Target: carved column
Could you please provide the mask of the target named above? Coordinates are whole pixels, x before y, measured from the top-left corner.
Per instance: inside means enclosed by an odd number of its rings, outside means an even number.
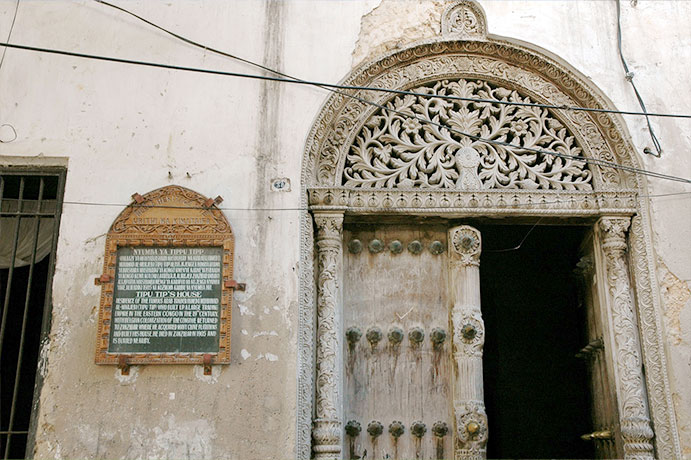
[[[606,217],[598,221],[606,266],[607,287],[612,318],[615,347],[614,353],[617,371],[618,402],[620,411],[621,434],[626,459],[653,459],[652,431],[646,402],[639,343],[626,254],[627,249],[626,232],[630,225],[630,218]]]
[[[317,228],[316,242],[318,263],[317,296],[316,392],[316,416],[312,433],[314,458],[322,460],[341,459],[341,428],[340,369],[341,361],[337,318],[341,307],[342,238],[342,230],[343,214],[333,213],[315,213],[314,218]]]
[[[469,226],[453,227],[449,232],[449,251],[452,310],[453,340],[453,353],[455,364],[455,374],[453,397],[456,431],[454,450],[456,459],[486,459],[486,446],[488,433],[483,391],[482,353],[485,331],[481,313],[479,260],[481,251],[481,237],[477,230]]]

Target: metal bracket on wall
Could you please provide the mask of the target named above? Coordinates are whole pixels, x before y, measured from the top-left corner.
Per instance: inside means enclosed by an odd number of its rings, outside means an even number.
[[[101,276],[94,279],[94,284],[98,286],[112,281],[113,279],[110,275],[106,274],[102,274]]]
[[[208,208],[212,206],[212,205],[216,205],[220,204],[223,200],[223,199],[220,195],[213,199],[209,198],[204,202],[203,207]]]
[[[246,287],[246,283],[239,283],[235,280],[231,279],[232,280],[225,280],[224,283],[224,287],[229,288],[231,288],[237,291],[245,291]]]
[[[117,367],[121,370],[121,375],[129,375],[130,365],[128,361],[129,356],[125,355],[119,355],[118,359],[118,363]]]
[[[204,375],[211,375],[212,373],[212,355],[210,354],[204,354],[203,357],[203,361]]]

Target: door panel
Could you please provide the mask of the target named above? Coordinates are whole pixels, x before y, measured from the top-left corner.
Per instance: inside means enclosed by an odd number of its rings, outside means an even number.
[[[605,314],[602,301],[604,294],[601,290],[603,285],[599,275],[603,269],[592,233],[591,231],[585,238],[580,251],[581,257],[574,272],[578,275],[581,286],[581,301],[585,311],[586,330],[585,345],[576,356],[586,361],[591,395],[592,432],[584,434],[583,440],[594,443],[596,458],[623,458],[624,453],[621,447],[621,441],[617,403],[613,377],[612,350],[607,344],[608,330],[609,323]]]
[[[452,458],[451,372],[451,339],[449,320],[446,238],[446,227],[399,226],[354,226],[344,230],[344,339],[345,382],[344,395],[346,431],[343,458],[392,459],[427,459]],[[393,422],[399,422],[403,427],[402,433],[396,437],[398,425]],[[377,421],[381,426],[382,433],[377,435]]]

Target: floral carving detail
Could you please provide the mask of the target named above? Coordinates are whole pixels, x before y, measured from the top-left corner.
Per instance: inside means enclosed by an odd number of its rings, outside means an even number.
[[[662,309],[656,303],[653,281],[654,275],[648,264],[651,245],[645,229],[648,224],[644,222],[645,217],[643,213],[633,217],[629,237],[631,242],[629,248],[632,254],[632,270],[636,284],[636,290],[638,302],[638,313],[646,370],[645,376],[648,382],[647,390],[653,421],[656,452],[659,458],[679,458],[681,450],[674,416],[669,397],[669,382],[666,371],[667,367],[667,362],[662,343],[660,327],[661,319],[658,312]]]
[[[341,241],[343,216],[333,214],[317,214],[314,219],[317,226],[318,272],[317,286],[318,290],[317,307],[317,365],[316,388],[316,417],[313,433],[314,444],[313,448],[317,458],[331,458],[338,457],[340,452],[340,412],[338,408],[340,403],[338,384],[339,341],[337,336],[336,315],[340,287],[339,276],[342,254]]]
[[[385,106],[390,110],[380,110],[370,117],[355,139],[347,156],[342,180],[344,185],[359,187],[417,187],[473,189],[529,189],[592,190],[592,175],[584,161],[533,152],[526,149],[541,149],[571,156],[582,156],[582,151],[573,135],[547,109],[500,104],[495,102],[476,102],[444,99],[436,96],[452,96],[524,103],[532,103],[531,98],[520,95],[517,91],[494,85],[486,81],[458,79],[438,81],[411,90],[428,96],[398,95]],[[483,139],[509,144],[504,146]],[[472,139],[461,132],[482,139]]]
[[[466,38],[474,38],[478,39],[485,38],[487,31],[486,19],[481,7],[475,1],[469,0],[464,0],[452,6],[446,10],[442,17],[442,33],[446,35],[457,35]]]
[[[642,363],[638,340],[638,332],[634,312],[634,308],[627,266],[626,249],[627,251],[626,233],[630,225],[630,218],[603,218],[599,222],[602,233],[602,246],[605,256],[608,291],[611,300],[615,342],[616,365],[620,376],[621,388],[620,400],[621,410],[621,432],[624,443],[624,450],[627,458],[653,458],[653,450],[652,439],[654,435],[650,423],[647,406],[645,402]]]
[[[469,226],[461,226],[451,231],[451,244],[452,256],[458,258],[457,262],[463,265],[474,265],[479,266],[479,259],[481,251],[481,235],[477,230]],[[452,263],[456,262],[455,258],[451,258]]]
[[[459,405],[454,408],[456,423],[456,440],[457,444],[456,454],[456,458],[484,458],[488,432],[487,425],[487,418],[484,406],[480,401],[470,401]]]

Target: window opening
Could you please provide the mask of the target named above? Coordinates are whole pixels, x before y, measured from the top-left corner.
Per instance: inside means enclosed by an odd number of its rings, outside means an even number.
[[[21,168],[0,169],[0,454],[3,459],[25,457],[30,443],[32,419],[42,381],[37,372],[40,347],[49,331],[51,306],[51,289],[65,175],[64,168],[33,170]]]

